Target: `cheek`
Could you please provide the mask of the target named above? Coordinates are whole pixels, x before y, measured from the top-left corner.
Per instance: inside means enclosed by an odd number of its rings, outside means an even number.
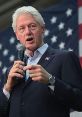
[[[42,38],[43,33],[40,31],[38,31],[38,32],[34,34],[35,40],[37,44],[41,44],[43,39]]]
[[[18,33],[17,38],[20,42],[20,43],[24,44],[24,36],[19,34]]]
[[[40,38],[40,35],[37,39],[36,37],[35,43],[38,47],[42,42],[42,38]]]
[[[37,37],[38,39],[42,38],[42,32],[40,31],[38,31],[34,34],[36,39]]]
[[[23,34],[22,34],[17,31],[16,33],[16,37],[19,39],[23,38]]]

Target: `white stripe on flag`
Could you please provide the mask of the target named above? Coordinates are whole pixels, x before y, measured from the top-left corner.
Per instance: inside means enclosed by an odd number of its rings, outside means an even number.
[[[82,57],[82,39],[80,39],[79,42],[79,56]]]
[[[78,18],[78,23],[81,24],[82,24],[82,7],[79,7],[78,11],[79,9],[78,13],[79,11]]]

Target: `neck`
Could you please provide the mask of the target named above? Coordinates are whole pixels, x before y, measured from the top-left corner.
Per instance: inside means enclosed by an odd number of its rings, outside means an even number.
[[[31,56],[31,58],[34,54],[34,53],[37,49],[33,51],[33,50],[26,49],[25,52],[25,53],[27,56]],[[42,46],[43,46],[44,43],[42,43],[38,48]]]

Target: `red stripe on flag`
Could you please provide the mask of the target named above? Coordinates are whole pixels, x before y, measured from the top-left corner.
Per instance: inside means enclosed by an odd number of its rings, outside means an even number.
[[[82,24],[80,24],[79,27],[79,38],[82,39]]]
[[[78,19],[79,29],[78,27],[79,31],[78,30],[79,34],[79,41],[80,39],[79,44],[79,57],[81,66],[82,68],[82,55],[81,48],[82,36],[82,24],[81,19]],[[78,4],[78,14],[78,18],[81,18],[81,11],[79,11],[80,9],[79,8],[81,8],[82,6],[82,0],[77,0]]]
[[[80,62],[82,68],[82,57],[80,57]]]
[[[78,1],[78,5],[79,7],[82,6],[82,0],[76,0]]]

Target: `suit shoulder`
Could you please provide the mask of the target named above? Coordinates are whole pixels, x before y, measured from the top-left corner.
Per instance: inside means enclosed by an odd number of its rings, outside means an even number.
[[[54,54],[61,55],[71,55],[74,54],[72,55],[76,54],[72,51],[65,50],[55,49],[51,47],[49,47],[50,51],[54,53]]]
[[[68,58],[72,59],[76,59],[79,60],[79,57],[72,51],[65,50],[55,49],[51,47],[49,47],[49,49],[50,53],[54,54],[56,57],[61,58],[65,60],[66,59],[70,59]]]

